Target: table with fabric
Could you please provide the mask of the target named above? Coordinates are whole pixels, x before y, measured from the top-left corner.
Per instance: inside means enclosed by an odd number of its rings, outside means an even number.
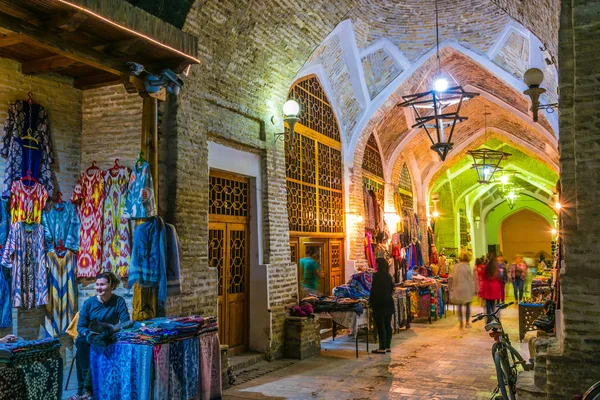
[[[104,400],[119,400],[123,399],[134,400],[208,400],[221,398],[221,364],[218,332],[214,331],[195,336],[163,343],[155,343],[151,341],[127,342],[116,342],[105,347],[99,346],[91,346],[91,360],[92,380],[95,397]]]
[[[60,342],[56,339],[45,339],[37,341],[19,341],[9,344],[0,344],[0,400],[60,400],[62,396],[63,362],[60,352]]]
[[[354,311],[330,311],[327,313],[331,316],[333,323],[332,336],[332,340],[335,340],[337,324],[343,326],[352,330],[352,336],[355,340],[356,354],[357,359],[359,354],[358,349],[358,332],[359,328],[364,327],[366,328],[366,351],[369,352],[369,335],[370,331],[369,326],[369,307],[365,307],[365,311],[359,315]]]

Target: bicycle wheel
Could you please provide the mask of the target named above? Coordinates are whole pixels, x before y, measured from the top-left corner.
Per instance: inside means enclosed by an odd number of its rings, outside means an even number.
[[[600,400],[600,382],[598,382],[595,384],[587,390],[582,399],[583,400]]]
[[[509,365],[507,352],[505,348],[496,352],[494,356],[494,362],[496,369],[498,384],[501,393],[504,400],[516,400],[516,386],[515,388],[516,379],[513,375],[515,372]]]
[[[505,346],[510,354],[508,358],[509,362],[509,366],[515,370],[515,373],[518,373],[519,367],[520,365],[522,370],[526,371],[531,370],[531,366],[526,363],[523,358],[520,354],[515,348],[508,344]]]

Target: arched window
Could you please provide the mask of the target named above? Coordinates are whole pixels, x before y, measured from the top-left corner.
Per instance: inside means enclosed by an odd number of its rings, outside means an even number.
[[[295,84],[290,91],[288,98],[296,100],[300,106],[299,120],[295,127],[294,151],[290,152],[287,142],[285,147],[286,167],[287,199],[290,234],[320,233],[343,234],[344,230],[343,183],[343,169],[339,128],[331,106],[317,78],[310,77]]]
[[[381,156],[375,137],[371,134],[368,139],[363,158],[362,166],[363,178],[363,183],[366,189],[373,192],[380,206],[383,207],[384,203],[384,186],[385,186]]]

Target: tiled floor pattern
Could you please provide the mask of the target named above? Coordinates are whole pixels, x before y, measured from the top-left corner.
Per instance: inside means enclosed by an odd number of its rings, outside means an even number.
[[[366,354],[364,338],[361,338],[359,359],[355,358],[354,341],[347,337],[339,337],[334,341],[323,341],[321,356],[310,358],[224,391],[224,400],[250,399],[391,399],[422,400],[449,399],[462,400],[489,399],[492,391],[496,385],[494,368],[490,352],[493,341],[483,329],[484,321],[473,324],[472,328],[460,330],[451,308],[446,317],[430,324],[426,321],[414,323],[411,328],[394,335],[391,355]],[[518,344],[518,328],[517,309],[514,305],[503,312],[503,322],[515,345],[527,360],[528,354],[526,343]],[[474,304],[473,313],[481,312],[481,307]]]

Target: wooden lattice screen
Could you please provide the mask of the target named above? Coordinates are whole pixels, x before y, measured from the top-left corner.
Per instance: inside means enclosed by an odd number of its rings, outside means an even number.
[[[343,181],[343,169],[339,128],[332,109],[317,78],[311,77],[296,84],[289,93],[289,98],[297,101],[300,106],[299,121],[295,127],[293,151],[289,151],[289,142],[285,143],[287,200],[290,233],[320,233],[343,234],[344,230]]]

